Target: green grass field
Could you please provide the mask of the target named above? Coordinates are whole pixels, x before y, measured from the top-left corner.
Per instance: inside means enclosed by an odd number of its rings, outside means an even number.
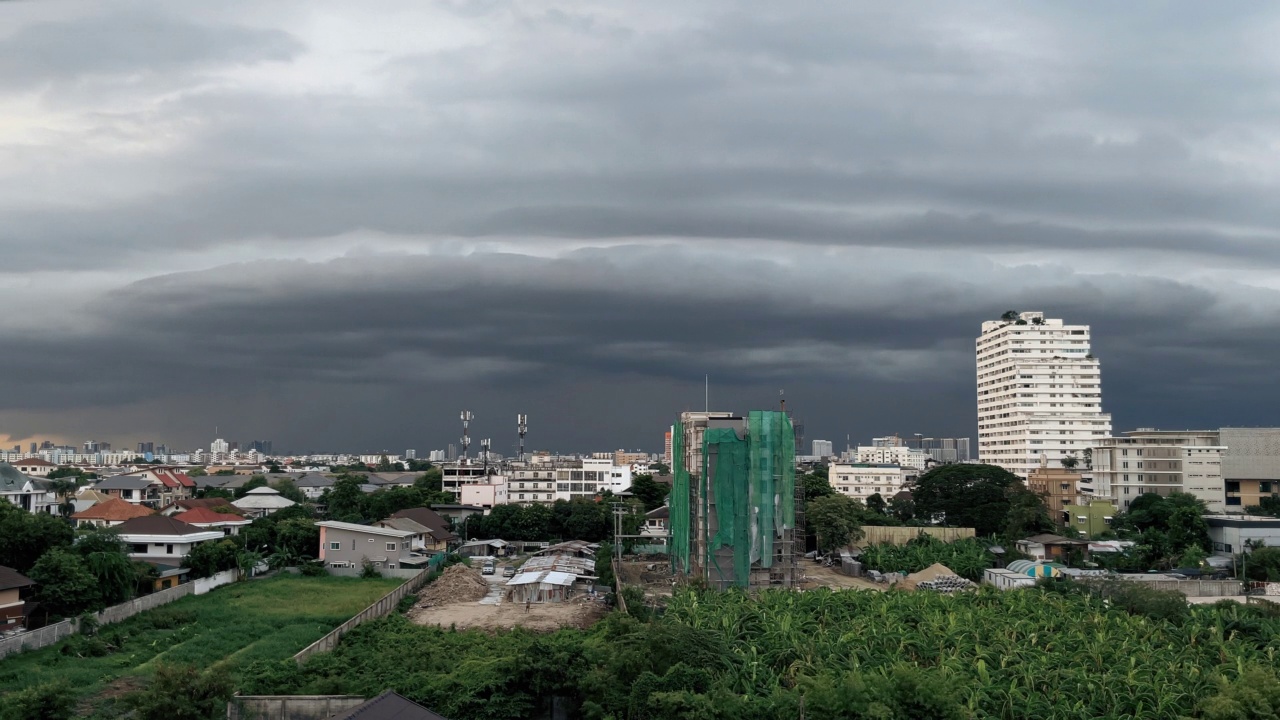
[[[189,596],[118,623],[101,627],[95,639],[74,636],[42,650],[12,655],[0,660],[0,704],[5,693],[45,682],[64,680],[85,700],[115,695],[136,685],[160,663],[187,663],[203,668],[228,659],[235,669],[255,660],[278,660],[290,657],[399,585],[402,580],[283,576],[228,585],[201,596]]]

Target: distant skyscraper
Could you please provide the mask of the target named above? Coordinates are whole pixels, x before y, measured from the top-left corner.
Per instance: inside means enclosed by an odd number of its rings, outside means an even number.
[[[32,441],[30,444],[30,453],[34,455],[38,452],[38,447],[36,442]]]
[[[214,440],[211,444],[210,449],[211,453],[216,454],[220,453],[224,454],[229,452],[230,446],[228,442],[220,438]]]
[[[997,465],[1025,478],[1045,460],[1056,466],[1066,456],[1080,457],[1100,439],[1111,436],[1111,416],[1102,411],[1099,361],[1091,353],[1089,325],[1065,325],[1061,319],[1046,319],[1041,312],[1008,313],[999,320],[983,322],[980,336],[976,339],[979,457],[982,462]]]
[[[155,449],[155,445],[154,442],[139,442],[137,445],[137,453],[143,454],[154,453]]]
[[[416,459],[416,449],[407,449],[405,452],[405,459]]]
[[[670,466],[672,462],[672,432],[667,430],[664,434],[664,445],[663,460],[664,464]]]
[[[265,455],[273,455],[273,442],[270,440],[252,440],[245,445],[248,450],[256,451]]]
[[[456,446],[450,442],[447,447],[447,461],[454,461],[458,458],[457,450]]]
[[[833,442],[826,440],[816,439],[812,441],[812,455],[821,458],[833,456]]]

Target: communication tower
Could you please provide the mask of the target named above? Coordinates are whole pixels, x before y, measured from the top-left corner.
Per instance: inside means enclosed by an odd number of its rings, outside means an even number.
[[[524,441],[528,428],[527,420],[528,418],[526,414],[518,414],[517,420],[519,440],[518,455],[518,460],[523,462],[525,458],[524,445]]]
[[[461,459],[464,463],[467,457],[468,448],[470,444],[469,431],[469,424],[474,418],[473,414],[469,411],[463,410],[460,415],[463,428],[463,434],[461,440]]]

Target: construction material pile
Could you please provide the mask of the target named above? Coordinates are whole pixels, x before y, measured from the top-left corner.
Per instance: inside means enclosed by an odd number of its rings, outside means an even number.
[[[930,580],[925,580],[917,582],[916,589],[929,590],[942,593],[952,593],[970,589],[976,587],[975,583],[961,577],[952,575],[953,576],[943,576]]]
[[[480,573],[462,564],[455,564],[445,569],[438,578],[429,584],[419,593],[417,607],[421,607],[478,601],[489,593],[489,585]]]
[[[940,563],[936,563],[924,569],[906,576],[895,584],[898,589],[913,590],[918,588],[937,589],[925,584],[942,579],[947,579],[949,584],[951,579],[967,582],[948,567]]]

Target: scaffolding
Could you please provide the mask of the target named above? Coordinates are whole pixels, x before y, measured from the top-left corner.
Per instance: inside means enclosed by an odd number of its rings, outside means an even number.
[[[797,575],[795,549],[799,496],[795,481],[795,430],[786,412],[754,411],[742,418],[724,413],[685,413],[673,428],[673,485],[671,505],[672,562],[676,573],[703,579],[709,586],[718,588],[737,587],[795,586]]]

